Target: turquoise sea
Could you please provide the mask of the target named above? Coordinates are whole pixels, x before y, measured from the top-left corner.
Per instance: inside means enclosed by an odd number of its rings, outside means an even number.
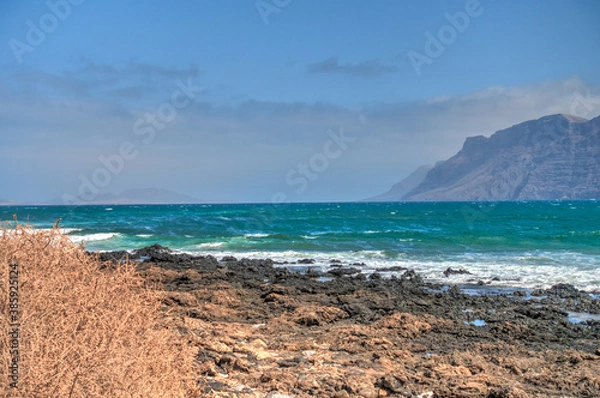
[[[352,203],[188,205],[38,206],[0,207],[0,220],[10,221],[17,215],[19,222],[31,224],[40,228],[50,228],[59,217],[60,225],[73,241],[84,244],[90,250],[134,249],[157,243],[177,251],[221,256],[232,255],[237,257],[264,258],[292,262],[306,258],[314,258],[316,267],[327,269],[332,259],[340,260],[345,264],[364,263],[363,272],[398,266],[414,269],[429,280],[446,282],[465,283],[481,280],[491,285],[529,288],[546,287],[563,281],[589,291],[600,291],[600,201],[553,201],[547,202],[447,203]],[[449,267],[463,269],[472,273],[445,278],[441,273]],[[394,271],[384,271],[383,276],[393,275]]]

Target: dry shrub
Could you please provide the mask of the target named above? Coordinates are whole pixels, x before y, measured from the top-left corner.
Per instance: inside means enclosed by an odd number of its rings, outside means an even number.
[[[0,228],[0,322],[1,326],[0,347],[0,396],[31,397],[185,397],[195,395],[193,359],[191,350],[174,327],[168,329],[165,315],[159,311],[160,293],[156,290],[147,288],[131,263],[109,266],[86,254],[84,248],[74,244],[56,228],[52,230],[35,230],[28,227],[16,226],[12,228]],[[9,264],[18,264],[19,309],[19,352],[20,356],[17,388],[10,387],[10,366],[12,358],[8,345],[13,343],[8,333],[12,329],[9,314]]]

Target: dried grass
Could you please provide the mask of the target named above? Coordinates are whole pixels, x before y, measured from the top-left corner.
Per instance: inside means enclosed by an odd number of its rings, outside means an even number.
[[[74,244],[56,228],[48,231],[15,225],[10,228],[0,228],[0,389],[0,396],[37,397],[187,397],[196,395],[192,351],[174,327],[168,328],[166,316],[159,311],[161,292],[146,287],[130,261],[118,266],[110,266],[88,255],[82,247]],[[20,320],[19,333],[20,366],[17,388],[10,388],[9,320],[8,315],[9,293],[9,264],[18,264]]]

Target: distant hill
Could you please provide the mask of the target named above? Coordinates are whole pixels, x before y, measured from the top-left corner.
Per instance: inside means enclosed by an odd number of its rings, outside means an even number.
[[[383,194],[367,199],[366,201],[384,202],[391,201],[399,201],[408,193],[414,189],[423,182],[427,174],[434,166],[432,165],[423,165],[418,168],[412,173],[400,182],[393,185],[390,190]]]
[[[21,202],[7,200],[1,199],[0,200],[0,206],[8,206],[19,205],[20,203]]]
[[[77,198],[73,204],[86,205],[103,204],[183,204],[200,203],[200,200],[186,195],[164,189],[152,188],[134,189],[126,190],[118,194],[114,194],[110,193],[97,195],[89,200],[85,198]],[[59,198],[52,200],[50,204],[64,204],[63,200]]]
[[[396,200],[413,201],[476,201],[521,200],[590,199],[600,199],[600,117],[588,120],[568,115],[553,115],[525,122],[497,132],[488,138],[481,136],[467,138],[461,150],[454,156],[438,164],[428,172],[424,180],[412,190]]]

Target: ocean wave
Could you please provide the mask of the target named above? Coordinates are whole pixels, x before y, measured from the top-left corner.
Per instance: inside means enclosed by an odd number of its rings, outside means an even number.
[[[247,238],[258,238],[269,237],[270,235],[266,233],[247,233],[249,234],[244,234],[244,237]]]
[[[151,234],[138,234],[134,236],[142,238],[148,238],[154,236]]]
[[[207,243],[202,243],[195,246],[195,247],[200,249],[209,248],[215,248],[223,246],[226,243],[222,242],[205,242]]]
[[[121,236],[121,233],[112,232],[107,233],[96,233],[85,235],[68,235],[72,242],[77,243],[97,241],[101,241],[108,240],[112,239],[112,238]]]
[[[80,228],[60,228],[61,233],[66,234],[70,234],[74,232],[82,231],[82,229]]]

